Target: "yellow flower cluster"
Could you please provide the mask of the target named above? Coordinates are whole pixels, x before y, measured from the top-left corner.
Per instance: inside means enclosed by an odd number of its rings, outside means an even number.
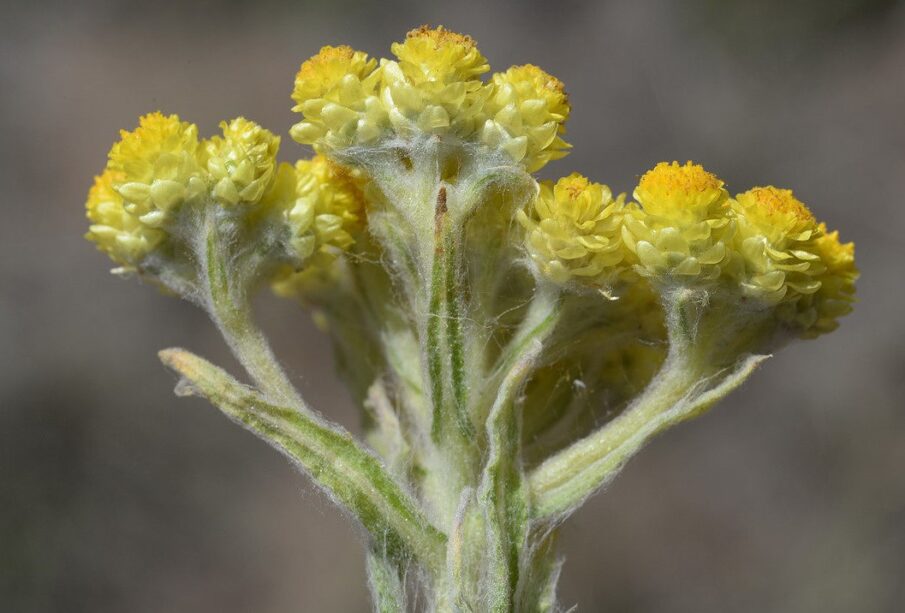
[[[854,284],[859,275],[854,263],[854,244],[841,244],[837,232],[828,233],[825,224],[818,223],[806,206],[796,198],[791,191],[768,186],[755,188],[737,196],[731,205],[738,228],[734,241],[734,260],[729,270],[746,295],[768,305],[777,305],[777,316],[808,338],[834,330],[838,325],[838,318],[850,312],[855,290]]]
[[[576,172],[555,182],[542,182],[530,216],[523,211],[518,211],[517,218],[526,231],[526,246],[530,256],[542,274],[556,283],[565,284],[575,281],[597,287],[604,287],[610,284],[625,256],[621,233],[624,195],[614,198],[608,186],[591,182]]]
[[[399,61],[382,60],[380,65],[382,84],[381,94],[393,129],[396,133],[405,136],[421,133],[438,134],[449,133],[464,137],[471,135],[479,125],[482,106],[490,92],[479,78],[491,68],[470,37],[451,32],[443,28],[431,29],[425,26],[409,32],[404,42],[392,44],[391,49]]]
[[[318,249],[346,249],[354,240],[350,231],[362,212],[362,197],[348,173],[320,156],[295,165],[276,163],[280,138],[244,117],[221,123],[223,134],[199,143],[196,126],[173,116],[152,113],[141,117],[137,130],[122,133],[122,139],[111,148],[108,164],[89,192],[86,208],[91,225],[87,237],[119,264],[130,269],[139,269],[146,257],[169,240],[184,240],[193,227],[192,217],[213,204],[246,225],[268,218],[279,219],[289,237],[287,247],[297,261],[303,261]]]
[[[290,134],[294,140],[306,144],[313,144],[330,149],[339,149],[350,145],[371,143],[384,132],[387,120],[383,105],[377,96],[380,73],[374,71],[378,63],[363,52],[355,51],[347,46],[332,47],[326,46],[315,56],[303,63],[296,77],[292,98],[297,103],[293,110],[302,113],[304,120],[291,127]]]
[[[825,266],[824,272],[817,275],[820,286],[816,292],[803,297],[796,305],[795,323],[804,331],[804,336],[811,337],[832,331],[838,327],[838,318],[851,312],[855,291],[855,282],[860,275],[855,265],[854,243],[840,243],[838,231],[827,233],[825,224],[821,223],[818,227],[820,233],[814,244],[814,249]]]
[[[324,47],[317,55],[303,63],[296,78],[293,98],[304,119],[292,127],[291,134],[296,141],[327,151],[357,145],[367,145],[392,136],[407,138],[420,134],[451,135],[463,140],[476,141],[505,152],[516,162],[524,164],[529,171],[537,170],[550,160],[563,157],[568,146],[561,137],[569,109],[561,82],[534,66],[515,67],[484,82],[480,77],[490,69],[487,61],[470,37],[451,32],[441,27],[433,29],[424,26],[409,33],[405,41],[393,44],[391,49],[398,61],[383,59],[378,62],[348,47]]]
[[[633,194],[638,202],[625,204],[623,195],[615,199],[609,189],[575,173],[554,183],[543,183],[530,211],[519,211],[516,216],[525,231],[525,249],[543,276],[558,284],[577,284],[604,289],[618,279],[629,280],[629,269],[657,285],[711,288],[739,296],[758,309],[775,308],[776,317],[806,335],[834,330],[838,318],[851,310],[857,273],[854,263],[854,245],[839,243],[838,233],[829,234],[790,190],[759,186],[730,199],[723,182],[698,164],[661,163],[644,174]]]

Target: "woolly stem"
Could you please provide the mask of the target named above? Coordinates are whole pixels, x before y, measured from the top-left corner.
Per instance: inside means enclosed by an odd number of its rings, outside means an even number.
[[[468,412],[465,370],[465,354],[461,308],[461,294],[459,286],[459,275],[461,263],[458,257],[458,244],[452,237],[446,238],[445,281],[446,322],[447,344],[450,355],[450,369],[453,400],[455,409],[456,421],[462,435],[467,438],[473,436],[475,430]]]
[[[404,613],[406,609],[405,587],[399,572],[399,565],[383,556],[379,551],[369,550],[367,554],[367,578],[375,613]]]
[[[273,404],[256,392],[240,384],[222,370],[199,357],[180,349],[169,349],[159,352],[163,363],[181,375],[188,384],[177,387],[177,392],[184,395],[197,394],[207,399],[232,419],[258,435],[290,458],[332,497],[348,508],[371,533],[374,544],[391,556],[401,558],[411,552],[428,568],[436,571],[441,568],[445,554],[446,536],[427,520],[418,505],[390,475],[379,460],[338,425],[328,424],[293,409]]]
[[[207,310],[234,354],[259,388],[273,401],[305,410],[304,402],[275,357],[266,338],[254,322],[250,305],[244,288],[232,286],[231,281],[240,284],[247,280],[241,275],[236,275],[237,271],[231,270],[228,246],[222,238],[215,214],[211,212],[205,220],[204,242],[201,259]]]
[[[435,252],[432,267],[429,293],[428,318],[426,326],[426,340],[425,345],[427,356],[427,371],[433,409],[432,414],[431,437],[435,442],[439,441],[442,434],[443,428],[444,387],[443,376],[443,349],[441,331],[444,314],[442,310],[445,291],[443,283],[445,279],[444,268],[445,254],[439,249]]]
[[[529,475],[529,484],[532,500],[532,515],[539,520],[556,519],[569,513],[612,479],[630,458],[641,449],[651,437],[671,426],[698,415],[739,386],[768,355],[743,355],[727,368],[714,365],[714,346],[719,344],[716,331],[703,336],[696,333],[697,323],[689,318],[689,311],[695,311],[692,295],[676,295],[666,302],[670,343],[670,350],[660,372],[622,414],[596,431],[546,460]]]
[[[533,369],[543,344],[539,338],[531,343],[506,375],[487,420],[488,454],[478,491],[478,499],[485,515],[487,546],[487,566],[483,582],[489,611],[509,611],[517,580],[520,546],[524,544],[527,502],[522,491],[522,475],[520,463],[520,433],[516,399]]]

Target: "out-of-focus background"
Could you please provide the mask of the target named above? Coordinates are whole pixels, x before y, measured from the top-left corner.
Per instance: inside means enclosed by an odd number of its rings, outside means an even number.
[[[445,2],[354,0],[146,3],[79,1],[1,3],[0,28],[0,610],[10,612],[363,611],[368,609],[360,534],[277,454],[200,401],[173,397],[174,378],[157,363],[156,350],[178,344],[235,368],[211,324],[193,307],[108,275],[109,262],[85,241],[84,196],[119,128],[132,128],[140,114],[157,109],[178,113],[212,135],[219,120],[244,114],[285,135],[292,122],[289,94],[297,65],[326,44],[347,43],[379,56],[420,23],[440,24],[473,35],[495,68],[534,62],[565,81],[574,107],[568,133],[575,152],[544,171],[550,177],[578,170],[622,192],[656,161],[694,159],[721,175],[736,192],[764,182],[791,187],[824,221],[858,244],[860,304],[835,334],[784,350],[716,411],[657,440],[564,528],[561,601],[585,611],[870,613],[900,611],[905,597],[905,119],[905,4],[891,0],[768,0]],[[356,431],[359,416],[333,374],[328,346],[299,308],[268,296],[261,299],[261,316],[302,389],[316,406]],[[285,136],[282,155],[292,160],[308,153]]]

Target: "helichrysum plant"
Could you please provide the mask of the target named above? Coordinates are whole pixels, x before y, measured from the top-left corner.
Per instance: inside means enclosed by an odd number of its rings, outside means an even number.
[[[183,349],[166,349],[159,356],[181,377],[177,394],[202,396],[283,453],[366,531],[369,587],[376,611],[556,611],[555,589],[561,566],[554,543],[563,520],[610,481],[651,436],[704,412],[744,381],[768,355],[791,341],[831,332],[852,306],[856,276],[852,243],[842,244],[789,189],[759,186],[733,196],[717,176],[695,163],[663,162],[645,172],[630,197],[575,173],[554,181],[539,181],[531,174],[569,153],[564,130],[571,106],[560,81],[532,64],[494,73],[471,37],[422,26],[391,47],[394,59],[375,59],[345,46],[327,47],[301,65],[292,94],[299,120],[288,133],[315,154],[292,165],[276,161],[281,138],[244,117],[221,123],[222,134],[199,140],[197,127],[173,115],[147,114],[114,145],[88,196],[89,239],[116,263],[116,274],[139,277],[206,310],[249,375],[247,384]],[[364,440],[359,440],[303,400],[252,318],[252,296],[266,286],[306,307],[333,342],[340,372],[364,412]]]

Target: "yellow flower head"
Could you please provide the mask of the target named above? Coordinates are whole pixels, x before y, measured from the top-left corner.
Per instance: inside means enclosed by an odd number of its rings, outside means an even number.
[[[575,173],[557,181],[555,185],[549,182],[542,183],[531,216],[522,211],[518,211],[518,219],[526,231],[526,246],[531,257],[543,275],[555,282],[563,284],[573,281],[604,287],[613,280],[625,255],[621,236],[622,214],[624,194],[615,199],[607,186],[593,182]]]
[[[771,305],[812,294],[820,288],[820,276],[826,268],[816,250],[815,240],[822,233],[809,209],[788,190],[768,186],[754,188],[736,197],[730,204],[737,218],[738,231],[734,243],[737,261],[733,271],[745,295]]]
[[[296,78],[293,96],[296,104],[293,110],[302,113],[304,119],[291,129],[293,139],[323,152],[358,145],[372,145],[383,137],[398,136],[408,139],[420,135],[451,135],[463,140],[478,141],[491,148],[501,150],[533,172],[551,160],[563,157],[569,146],[562,138],[569,107],[562,83],[534,65],[519,66],[495,75],[492,83],[485,83],[481,76],[491,69],[473,38],[438,27],[423,26],[408,33],[404,41],[395,43],[391,47],[396,59],[381,59],[379,64],[365,54],[344,46],[323,48],[318,55],[303,63]]]
[[[292,97],[296,104],[293,110],[302,113],[304,119],[293,126],[290,132],[293,139],[304,144],[332,147],[344,147],[356,143],[369,143],[384,132],[385,113],[380,102],[376,96],[379,73],[376,60],[368,58],[367,54],[345,46],[333,47],[325,45],[318,54],[303,63],[296,77]]]
[[[221,122],[223,137],[215,136],[204,143],[204,151],[206,155],[206,167],[213,184],[212,192],[217,201],[225,205],[234,205],[240,202],[253,204],[259,201],[273,180],[277,164],[276,159],[280,139],[269,131],[244,118],[240,117],[229,122]]]
[[[180,121],[177,115],[166,116],[156,112],[141,117],[138,128],[131,132],[121,130],[121,140],[113,146],[109,154],[109,167],[120,180],[114,185],[123,199],[126,210],[140,217],[142,222],[151,226],[160,226],[165,222],[170,211],[185,202],[195,199],[206,191],[206,179],[198,161],[198,150],[197,125]]]
[[[284,217],[290,229],[292,243],[299,261],[306,259],[316,251],[330,253],[348,248],[356,241],[353,235],[364,212],[364,198],[360,184],[347,170],[321,155],[317,155],[309,160],[300,160],[294,166],[282,165],[274,188],[280,195],[278,200],[289,203],[282,208]]]
[[[667,277],[689,281],[713,281],[718,277],[728,256],[728,251],[725,242],[732,229],[728,213],[727,194],[720,179],[699,165],[688,162],[684,165],[662,162],[643,175],[633,194],[641,207],[629,207],[625,221],[624,240],[639,259],[638,273],[651,277]]]
[[[375,69],[377,64],[376,60],[368,58],[367,54],[345,45],[335,47],[331,46],[323,46],[318,54],[303,63],[296,77],[292,98],[297,104],[301,105],[311,100],[322,98],[337,92],[337,88],[350,76],[359,80],[367,78]]]
[[[570,107],[562,82],[534,65],[513,66],[505,72],[494,74],[492,80],[494,91],[486,106],[488,118],[483,127],[481,137],[487,145],[503,148],[515,161],[522,161],[530,173],[538,170],[551,160],[565,157],[569,146],[561,137],[565,130],[564,124],[570,114]]]
[[[814,274],[815,279],[819,284],[819,288],[812,293],[802,295],[788,308],[780,309],[780,318],[786,320],[798,329],[803,338],[813,338],[837,328],[839,318],[851,312],[855,296],[855,282],[859,276],[859,272],[855,264],[854,243],[840,243],[838,231],[828,233],[825,224],[819,223],[817,230],[817,237],[809,243],[812,250],[820,259],[822,271]]]
[[[727,193],[723,188],[724,182],[698,164],[689,162],[682,166],[675,161],[671,163],[661,162],[643,175],[634,193],[635,198],[649,215],[661,218],[665,221],[678,222],[696,222],[719,215],[723,211]]]
[[[361,183],[351,172],[320,155],[308,160],[299,160],[292,169],[294,178],[292,203],[283,212],[291,231],[293,246],[300,261],[316,256],[316,261],[301,272],[287,271],[278,276],[274,284],[274,290],[281,295],[290,295],[303,291],[305,282],[312,277],[311,268],[323,269],[329,265],[338,251],[346,250],[354,244],[360,220],[364,214],[365,201]]]
[[[398,58],[400,67],[412,84],[428,82],[450,83],[471,80],[489,71],[489,65],[478,49],[476,43],[471,37],[450,31],[441,26],[433,29],[425,25],[408,33],[404,42],[392,44],[391,51]]]
[[[114,188],[114,184],[120,181],[122,174],[107,168],[101,175],[96,177],[93,185],[89,191],[86,207],[87,216],[91,223],[86,238],[95,243],[98,249],[108,254],[110,258],[119,264],[128,268],[134,268],[160,243],[164,235],[161,231],[145,224],[124,209],[122,198]]]
[[[473,134],[481,122],[480,112],[491,90],[478,77],[489,70],[489,65],[472,38],[446,30],[442,26],[435,29],[424,26],[408,33],[405,42],[392,44],[392,50],[399,61],[381,60],[382,82],[381,98],[395,133],[406,136],[420,132],[429,134],[452,133],[464,138]]]
[[[353,233],[364,212],[364,198],[360,184],[350,171],[319,154],[310,160],[301,160],[296,164],[298,200],[295,205],[313,209],[315,216],[315,229],[319,246],[346,249],[354,243]]]

